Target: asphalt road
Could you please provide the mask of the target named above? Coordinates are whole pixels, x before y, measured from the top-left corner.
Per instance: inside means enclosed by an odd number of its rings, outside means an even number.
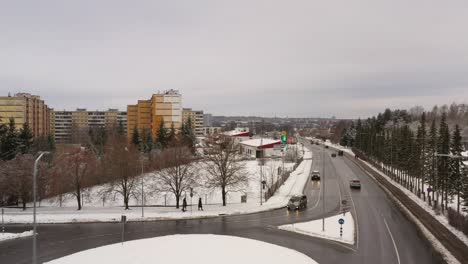
[[[303,191],[308,197],[308,209],[300,212],[288,212],[284,209],[252,214],[193,220],[181,220],[129,223],[125,226],[125,239],[129,240],[176,234],[216,234],[240,236],[265,241],[297,250],[311,257],[320,263],[425,263],[440,263],[432,254],[428,242],[418,233],[416,228],[399,210],[374,181],[350,160],[343,157],[330,158],[331,150],[325,150],[318,146],[305,145],[314,152],[313,170],[323,171],[323,161],[325,161],[325,178],[318,182],[309,182]],[[38,230],[38,252],[39,262],[43,262],[84,250],[113,243],[118,243],[121,239],[121,225],[117,223],[87,223],[85,224],[69,224],[39,225]],[[342,212],[342,210],[349,210],[357,221],[357,244],[351,246],[276,229],[278,225],[296,222],[310,221]],[[31,237],[0,243],[0,263],[31,263]],[[354,191],[349,190],[348,181],[358,177],[362,183],[362,190]],[[16,232],[30,230],[31,226],[15,225],[7,227],[7,231]],[[206,250],[208,255],[210,249],[200,245],[200,250]],[[157,261],[157,249],[154,250],[154,260]],[[194,263],[202,263],[202,260],[194,260]],[[346,204],[342,205],[342,200],[347,200]],[[324,201],[322,198],[325,185]]]

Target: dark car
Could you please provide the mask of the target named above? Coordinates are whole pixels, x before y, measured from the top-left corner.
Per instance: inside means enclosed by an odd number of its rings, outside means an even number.
[[[329,146],[327,145],[325,145],[325,148],[329,148]]]
[[[339,151],[338,152],[338,156],[343,156],[344,154],[345,153],[341,150]]]
[[[332,153],[331,156],[332,157],[336,157],[337,156],[336,153]]]
[[[316,180],[320,180],[320,175],[319,171],[316,170],[312,172],[311,180],[316,181]]]
[[[288,203],[287,208],[289,210],[299,210],[307,208],[307,196],[303,195],[301,196],[295,196],[291,197]]]

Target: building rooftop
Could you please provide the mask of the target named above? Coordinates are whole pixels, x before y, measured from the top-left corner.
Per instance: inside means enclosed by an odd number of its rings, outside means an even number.
[[[255,139],[248,140],[241,142],[240,143],[240,144],[255,147],[259,147],[274,144],[281,144],[281,142],[280,140],[276,140],[267,138],[260,139],[262,138],[257,138]]]

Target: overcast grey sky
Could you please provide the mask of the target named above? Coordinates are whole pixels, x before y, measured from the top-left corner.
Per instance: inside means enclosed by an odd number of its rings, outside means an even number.
[[[0,6],[0,95],[22,91],[40,95],[55,109],[73,109],[81,106],[90,109],[125,108],[137,100],[149,98],[154,91],[177,88],[183,95],[183,106],[204,110],[217,115],[312,116],[328,117],[332,115],[345,118],[364,117],[387,108],[405,108],[420,104],[428,108],[435,104],[468,101],[468,1],[397,0],[335,1],[213,0],[161,1],[79,0],[71,1],[55,0],[8,1],[2,0]]]

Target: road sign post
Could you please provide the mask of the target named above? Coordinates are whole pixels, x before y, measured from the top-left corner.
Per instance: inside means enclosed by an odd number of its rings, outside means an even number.
[[[191,186],[190,191],[190,195],[191,201],[190,199],[191,207],[191,215],[193,212],[192,205],[193,207],[192,203],[193,193],[193,189]]]
[[[343,227],[342,226],[345,222],[343,218],[340,218],[338,221],[340,225],[340,236],[342,239],[343,231]]]
[[[4,220],[4,208],[2,208],[2,233],[3,235],[5,231]]]
[[[122,215],[121,217],[122,227],[122,231],[121,242],[123,246],[124,240],[125,224],[127,220],[126,215]]]

